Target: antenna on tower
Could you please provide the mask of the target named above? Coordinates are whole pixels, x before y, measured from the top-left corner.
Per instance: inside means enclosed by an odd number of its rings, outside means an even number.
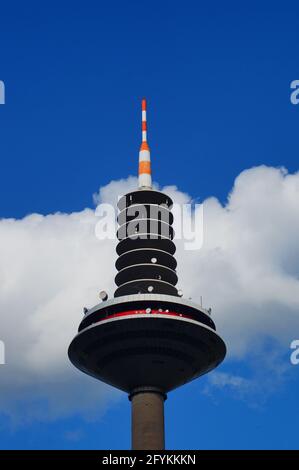
[[[150,150],[147,141],[147,115],[146,117],[147,105],[146,100],[144,97],[142,100],[142,141],[139,153],[139,189],[152,189],[151,165],[150,156]]]

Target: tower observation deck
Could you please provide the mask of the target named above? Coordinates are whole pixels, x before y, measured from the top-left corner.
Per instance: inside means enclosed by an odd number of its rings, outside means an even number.
[[[142,104],[142,142],[139,155],[139,188],[121,197],[118,203],[117,255],[115,283],[117,287],[112,299],[104,301],[87,311],[79,326],[79,331],[69,346],[69,357],[72,363],[82,371],[129,394],[132,405],[132,449],[164,449],[164,401],[170,391],[214,369],[225,358],[226,350],[224,342],[216,332],[216,327],[208,311],[195,303],[183,299],[176,286],[178,280],[176,266],[172,208],[173,202],[168,195],[152,189],[150,154],[147,142],[146,103],[143,99]]]

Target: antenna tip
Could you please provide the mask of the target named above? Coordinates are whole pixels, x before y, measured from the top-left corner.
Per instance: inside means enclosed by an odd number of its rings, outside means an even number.
[[[145,111],[146,109],[146,100],[144,97],[142,100],[142,110]]]

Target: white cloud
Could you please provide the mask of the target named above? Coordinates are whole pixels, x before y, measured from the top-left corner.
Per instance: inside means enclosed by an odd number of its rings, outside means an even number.
[[[77,328],[82,317],[82,308],[97,303],[97,294],[100,288],[107,287],[112,291],[114,271],[113,261],[114,249],[110,242],[99,242],[94,235],[95,217],[92,210],[86,209],[79,213],[42,216],[37,214],[33,214],[21,220],[5,219],[0,220],[0,302],[1,314],[0,337],[5,342],[6,365],[0,367],[1,386],[0,409],[14,417],[20,413],[24,419],[32,417],[45,418],[71,412],[78,407],[82,410],[88,410],[93,406],[101,412],[108,398],[116,396],[111,389],[101,385],[91,378],[82,379],[82,375],[71,366],[67,358],[67,347]],[[24,407],[24,402],[30,405]],[[42,402],[45,397],[46,404]]]
[[[204,201],[204,247],[198,252],[182,252],[182,243],[179,243],[179,279],[187,294],[198,301],[198,293],[202,293],[205,303],[212,306],[212,312],[219,329],[228,342],[230,356],[240,357],[249,352],[257,340],[264,335],[277,339],[280,343],[288,346],[290,338],[299,334],[299,246],[298,242],[299,224],[299,174],[288,175],[286,171],[262,166],[242,172],[236,180],[227,204],[224,208],[214,197]]]
[[[77,213],[42,216],[35,213],[20,220],[4,219],[0,220],[0,304],[1,312],[0,339],[5,342],[7,364],[0,367],[1,389],[0,410],[14,416],[46,418],[76,411],[88,412],[91,408],[103,410],[108,402],[119,396],[109,388],[75,370],[67,358],[67,347],[82,317],[82,307],[96,304],[98,290],[105,289],[112,295],[115,288],[113,284],[114,275],[115,243],[110,241],[99,241],[94,234],[96,219],[91,208]],[[177,252],[179,284],[185,295],[198,302],[202,294],[205,306],[210,306],[219,331],[226,339],[230,358],[239,359],[250,356],[256,346],[262,351],[263,338],[270,338],[287,349],[290,341],[299,335],[299,173],[289,175],[285,170],[261,166],[242,172],[237,178],[225,208],[214,197],[204,201],[204,243],[201,251],[184,251],[182,241],[177,242]],[[113,181],[93,196],[96,203],[116,201],[118,196],[136,187],[136,178],[130,176],[127,180]],[[185,203],[191,198],[172,186],[163,189],[177,202]]]
[[[216,373],[210,375],[210,383],[220,388],[228,387],[240,389],[247,388],[248,386],[250,387],[251,382],[243,377],[226,373],[222,372],[214,372]]]

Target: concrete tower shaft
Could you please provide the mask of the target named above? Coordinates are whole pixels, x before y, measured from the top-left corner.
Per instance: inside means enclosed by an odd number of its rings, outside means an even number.
[[[129,397],[132,403],[132,448],[135,450],[163,450],[165,446],[164,406],[165,396],[158,392],[144,390],[138,393],[138,392]]]

